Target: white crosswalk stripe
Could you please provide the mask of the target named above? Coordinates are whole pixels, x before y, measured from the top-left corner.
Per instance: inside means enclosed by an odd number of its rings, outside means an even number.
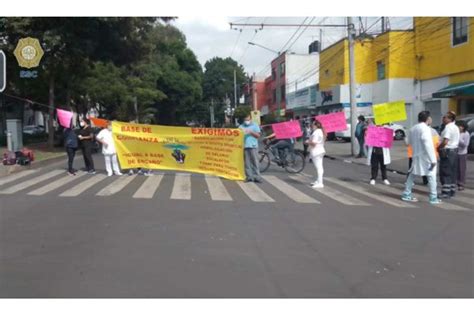
[[[54,177],[62,173],[65,174],[65,170],[54,170],[42,175],[23,182],[0,191],[0,194],[11,194],[20,191],[44,181]]]
[[[333,178],[327,177],[329,178],[325,178],[325,181],[333,183],[341,186],[356,192],[362,195],[364,195],[380,202],[384,203],[400,208],[415,208],[418,206],[404,202],[400,200],[390,198],[386,196],[381,195],[376,192],[370,192],[364,188],[362,183],[352,183]]]
[[[118,178],[110,184],[101,190],[95,195],[99,196],[110,196],[115,194],[119,192],[127,185],[131,182],[132,182],[136,175],[131,175],[133,176],[123,176]]]
[[[345,205],[360,206],[370,206],[371,204],[367,202],[358,199],[340,191],[336,189],[329,187],[326,184],[323,189],[314,189],[315,191]],[[301,175],[294,175],[289,177],[305,185],[308,181],[308,179]]]
[[[317,200],[298,190],[292,186],[280,179],[275,176],[263,176],[264,179],[284,194],[288,197],[296,202],[301,203],[312,203],[319,204],[321,203]]]
[[[209,191],[212,200],[219,201],[231,201],[233,200],[221,180],[217,177],[206,175],[205,178]]]
[[[85,173],[84,172],[80,172],[73,176],[65,175],[64,177],[50,183],[42,187],[32,191],[27,194],[31,195],[40,196],[59,188],[85,175]]]
[[[432,206],[443,209],[461,211],[467,211],[471,210],[464,207],[453,204],[452,202],[458,201],[463,202],[469,204],[474,204],[474,199],[471,199],[460,196],[456,196],[453,200],[443,200],[441,204],[436,204]],[[421,201],[428,201],[428,190],[420,188],[413,189],[412,195]],[[384,188],[385,190],[393,192],[397,191],[401,193],[404,188],[404,184],[397,183],[393,185],[400,189],[390,188]],[[413,193],[417,191],[422,191],[424,194]]]
[[[237,183],[239,186],[250,199],[255,202],[275,202],[275,200],[268,195],[258,186],[255,183],[251,182],[246,183],[244,182],[238,181]]]
[[[0,179],[0,186],[14,181],[36,173],[39,169],[34,169],[32,170],[27,170],[20,172],[4,177]]]
[[[160,174],[156,174],[158,175],[151,176],[147,178],[133,196],[133,198],[136,198],[151,199],[158,188],[164,176]]]
[[[64,197],[74,197],[79,195],[94,185],[105,179],[107,176],[103,174],[97,174],[86,180],[67,190],[60,194],[59,196]]]
[[[428,188],[415,186],[414,194],[422,203],[412,203],[401,201],[400,197],[405,186],[400,183],[394,183],[390,186],[381,185],[371,186],[364,182],[358,181],[346,181],[336,178],[329,177],[325,178],[325,187],[321,189],[304,189],[301,184],[307,185],[310,180],[309,175],[302,173],[283,177],[275,175],[264,175],[265,184],[262,185],[250,182],[246,183],[240,181],[234,182],[252,202],[275,202],[281,200],[292,201],[298,203],[323,204],[318,200],[318,196],[322,195],[344,205],[353,206],[367,206],[374,205],[374,201],[400,208],[428,207]],[[42,196],[57,190],[64,191],[58,195],[64,197],[77,197],[107,178],[105,174],[98,174],[90,177],[81,172],[76,176],[67,176],[64,170],[43,171],[43,175],[36,170],[25,170],[14,177],[9,176],[0,180],[5,184],[18,180],[20,181],[9,187],[4,186],[0,194],[13,194],[27,189],[41,183],[40,187],[34,188],[26,194],[34,196]],[[123,190],[136,179],[140,178],[138,189],[134,192],[132,198],[137,199],[153,199],[163,187],[164,174],[158,174],[152,177],[126,176],[114,178],[112,182],[105,182],[95,195],[105,197],[114,195]],[[196,177],[196,182],[205,181],[211,201],[234,201],[233,193],[221,178],[209,175],[202,177]],[[192,200],[192,175],[187,173],[178,173],[173,175],[173,185],[171,194],[169,198],[173,200]],[[470,195],[460,191],[453,200],[444,200],[442,204],[432,206],[440,209],[454,211],[471,211],[474,200]],[[278,191],[273,198],[266,190],[274,188]],[[24,179],[31,175],[32,179]],[[203,187],[198,185],[198,191]],[[65,175],[58,178],[61,173]],[[74,183],[77,179],[78,183]]]
[[[175,177],[173,188],[170,198],[172,199],[183,200],[190,200],[191,198],[191,181],[190,174],[177,173]]]

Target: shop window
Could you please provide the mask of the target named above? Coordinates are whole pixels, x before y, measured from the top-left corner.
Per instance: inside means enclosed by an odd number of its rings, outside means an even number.
[[[377,80],[384,80],[386,78],[385,71],[385,63],[382,61],[378,61],[377,64]]]
[[[468,41],[468,17],[455,17],[453,18],[452,19],[452,45],[455,46],[464,43]]]

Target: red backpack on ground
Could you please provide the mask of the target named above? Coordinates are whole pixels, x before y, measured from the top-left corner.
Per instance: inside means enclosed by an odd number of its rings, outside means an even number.
[[[33,150],[29,149],[25,147],[21,150],[21,151],[24,156],[28,158],[30,162],[34,161],[34,154]]]

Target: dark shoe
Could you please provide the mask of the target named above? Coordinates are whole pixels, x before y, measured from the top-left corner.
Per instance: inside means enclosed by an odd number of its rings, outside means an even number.
[[[258,179],[254,179],[254,182],[257,183],[262,183],[262,180],[257,178]]]
[[[458,191],[463,191],[465,188],[463,186],[459,186],[458,189]]]
[[[89,170],[88,173],[88,174],[93,175],[97,174],[96,173],[96,171],[92,169],[93,170]]]
[[[245,183],[252,182],[252,179],[248,178],[247,177],[244,181]]]
[[[449,194],[443,193],[439,195],[438,198],[441,199],[450,199],[451,197],[451,195]]]

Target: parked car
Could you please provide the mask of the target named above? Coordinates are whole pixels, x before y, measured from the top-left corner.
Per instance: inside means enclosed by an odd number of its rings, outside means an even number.
[[[29,125],[28,125],[23,127],[23,134],[32,135],[36,135],[41,134],[45,132],[45,128],[43,126]]]
[[[394,132],[394,139],[397,140],[401,140],[405,139],[406,131],[405,127],[399,124],[391,123],[390,123],[386,125],[386,127],[391,128]],[[350,133],[351,125],[349,122],[347,125],[347,130],[338,132],[335,133],[335,137],[346,141],[350,141],[351,137]]]

